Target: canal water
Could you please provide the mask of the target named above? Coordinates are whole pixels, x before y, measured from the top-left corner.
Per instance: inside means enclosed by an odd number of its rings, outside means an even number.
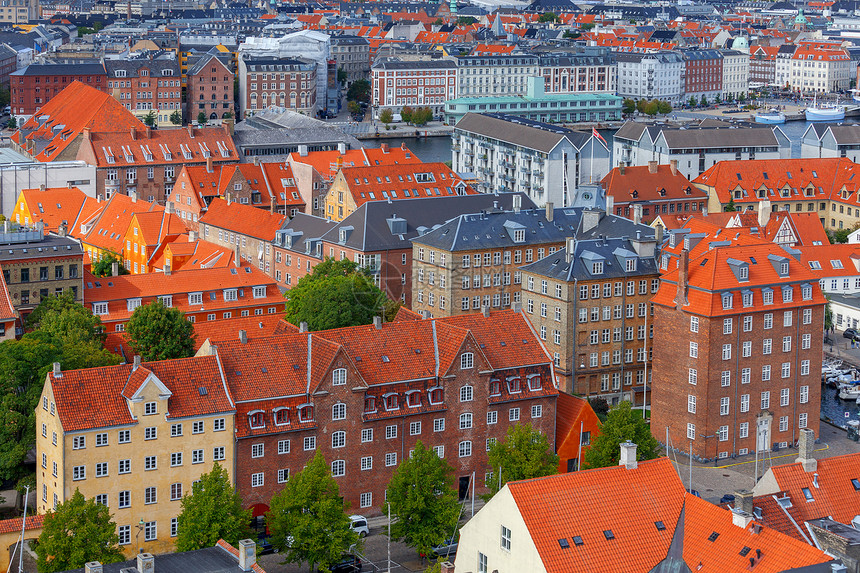
[[[838,398],[838,389],[824,385],[822,387],[821,416],[822,420],[828,421],[833,424],[840,427],[845,428],[849,420],[860,420],[860,407],[853,400],[843,400]]]

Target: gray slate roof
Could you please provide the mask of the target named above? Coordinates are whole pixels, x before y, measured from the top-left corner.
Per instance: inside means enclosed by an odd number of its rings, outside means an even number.
[[[686,129],[663,129],[662,133],[670,149],[715,148],[747,146],[779,146],[779,142],[773,130],[749,127],[711,128],[700,128]]]
[[[215,546],[188,552],[178,553],[169,553],[155,556],[154,563],[157,573],[186,573],[190,572],[201,573],[241,573],[238,563],[238,559],[219,547]],[[136,559],[123,562],[103,565],[103,573],[119,573],[126,569],[138,573]],[[66,573],[84,573],[84,568],[67,571]]]
[[[521,146],[547,153],[557,146],[559,142],[565,139],[580,150],[588,141],[592,135],[536,121],[526,120],[499,113],[467,113],[456,125],[456,130],[474,133],[515,145]]]
[[[465,213],[478,213],[485,211],[512,209],[513,193],[500,193],[398,200],[392,201],[370,201],[363,204],[324,236],[324,240],[366,252],[410,248],[412,240],[436,226],[441,225],[455,217]],[[518,193],[521,197],[522,205],[527,208],[535,208],[534,203],[524,194]],[[345,243],[340,243],[340,229],[346,227],[351,228]]]
[[[294,252],[305,254],[307,240],[319,239],[338,224],[334,221],[302,213],[298,213],[284,225],[282,230],[277,232],[278,235],[287,235],[292,236],[292,241],[288,249]],[[286,245],[283,241],[281,244]]]
[[[574,253],[571,262],[567,262],[567,249],[564,248],[533,263],[519,268],[524,271],[564,282],[570,282],[574,280],[589,280],[597,278],[621,278],[633,276],[658,274],[657,260],[653,257],[638,257],[629,238],[617,237],[613,238],[581,240],[575,242]],[[625,258],[637,258],[637,270],[631,273],[625,271]],[[592,261],[603,261],[603,272],[596,275],[592,273]]]
[[[404,61],[392,59],[382,59],[373,64],[373,69],[384,69],[388,70],[407,69],[427,69],[456,68],[456,63],[451,60],[436,59],[431,60]]]
[[[0,244],[0,262],[6,262],[24,259],[56,256],[56,254],[69,255],[75,255],[82,254],[83,250],[79,242],[69,237],[61,237],[51,234],[47,234],[42,241],[26,243]]]

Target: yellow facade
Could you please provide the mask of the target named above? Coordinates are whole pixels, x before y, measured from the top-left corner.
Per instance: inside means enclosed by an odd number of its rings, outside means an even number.
[[[216,457],[234,480],[234,425],[232,412],[179,419],[168,419],[168,398],[171,392],[151,373],[135,395],[126,402],[135,423],[119,426],[98,427],[74,432],[65,432],[57,415],[49,375],[36,411],[37,427],[37,511],[44,514],[71,497],[78,488],[86,498],[103,497],[119,530],[121,547],[128,558],[142,551],[157,554],[175,550],[175,521],[181,511],[180,498],[191,491],[193,482],[212,469]],[[98,413],[93,413],[94,426],[98,426]]]
[[[33,213],[29,208],[29,206],[26,202],[23,191],[19,195],[19,196],[14,209],[10,217],[10,220],[23,225],[28,225],[33,221],[30,221],[30,213]]]
[[[342,171],[339,171],[335,177],[324,199],[325,218],[337,222],[341,221],[356,210],[357,206]]]

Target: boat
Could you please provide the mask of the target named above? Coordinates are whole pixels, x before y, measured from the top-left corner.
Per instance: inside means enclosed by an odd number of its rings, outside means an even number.
[[[838,102],[834,104],[828,104],[826,103],[819,105],[816,98],[811,106],[805,109],[805,117],[807,121],[834,121],[843,120],[845,116],[845,106],[839,105]]]
[[[756,123],[765,124],[783,124],[786,120],[785,114],[776,109],[771,109],[767,111],[755,114],[754,119]]]
[[[850,384],[843,384],[839,386],[839,398],[845,400],[852,400],[856,401],[860,396],[860,385]]]
[[[860,102],[860,90],[856,89],[851,89],[853,90],[850,90],[852,94],[852,99],[857,102]]]

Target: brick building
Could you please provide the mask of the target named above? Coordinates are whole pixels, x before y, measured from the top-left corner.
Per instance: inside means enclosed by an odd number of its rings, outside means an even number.
[[[280,230],[276,231],[272,247],[274,261],[273,266],[273,276],[281,288],[288,289],[304,276],[310,273],[316,265],[323,260],[323,252],[320,238],[337,224],[332,221],[302,213],[298,213],[284,224]]]
[[[682,51],[685,65],[684,86],[684,93],[687,99],[693,97],[698,100],[703,96],[709,101],[713,102],[715,98],[721,94],[722,90],[723,68],[723,55],[718,49],[712,49],[691,48]]]
[[[200,113],[204,114],[209,122],[219,123],[224,119],[236,117],[234,106],[234,81],[235,75],[232,69],[232,59],[230,54],[213,50],[202,56],[188,71],[186,78],[187,84],[186,117],[189,122],[196,121]]]
[[[621,165],[612,169],[600,182],[602,188],[611,205],[609,210],[620,216],[649,223],[660,214],[670,217],[700,213],[705,211],[709,199],[708,194],[691,183],[677,168],[677,161],[671,160],[669,165],[660,165],[655,161],[651,161],[645,166],[628,166]]]
[[[239,101],[243,118],[272,106],[284,107],[313,117],[316,113],[317,105],[317,73],[325,74],[326,70],[320,70],[315,61],[295,58],[276,58],[245,55],[239,60]]]
[[[792,255],[797,252],[744,234],[728,235],[717,227],[693,220],[686,228],[672,233],[662,254],[661,267],[663,274],[658,293],[653,297],[656,346],[653,359],[652,430],[657,439],[665,441],[667,429],[672,447],[706,460],[792,447],[804,427],[819,432],[821,350],[825,301],[814,273]]]
[[[554,360],[561,390],[584,396],[600,395],[613,405],[624,398],[640,406],[648,389],[650,355],[653,349],[653,319],[650,315],[648,301],[659,285],[659,274],[655,257],[656,241],[652,230],[619,218],[602,216],[599,212],[585,212],[580,234],[568,239],[565,248],[521,268],[523,308]]]
[[[142,120],[153,110],[156,115],[156,123],[159,127],[175,125],[169,120],[174,111],[181,111],[182,105],[181,81],[179,64],[173,51],[146,51],[135,54],[124,59],[104,59],[104,67],[107,73],[108,92],[137,117]]]
[[[457,97],[457,65],[455,61],[442,59],[415,61],[402,61],[392,58],[384,58],[373,64],[371,71],[372,94],[371,102],[373,116],[378,119],[380,112],[384,109],[390,109],[395,113],[399,113],[403,107],[429,107],[435,116],[443,114],[445,101]]]
[[[485,491],[484,481],[489,472],[486,451],[492,441],[502,438],[511,424],[528,422],[554,445],[556,392],[552,384],[553,366],[523,315],[507,311],[431,320],[410,320],[316,332],[284,332],[275,337],[217,342],[217,351],[232,398],[236,404],[236,483],[244,503],[257,517],[268,511],[271,497],[319,451],[323,453],[346,503],[364,514],[378,514],[392,473],[419,440],[451,463],[461,499],[469,495],[471,473],[476,473],[476,494]],[[211,345],[204,344],[198,355],[217,352]]]
[[[87,62],[59,63],[58,62],[34,63],[23,69],[12,72],[10,76],[11,107],[13,115],[32,115],[70,84],[77,81],[102,91],[107,91],[107,74],[103,65],[97,61]]]

